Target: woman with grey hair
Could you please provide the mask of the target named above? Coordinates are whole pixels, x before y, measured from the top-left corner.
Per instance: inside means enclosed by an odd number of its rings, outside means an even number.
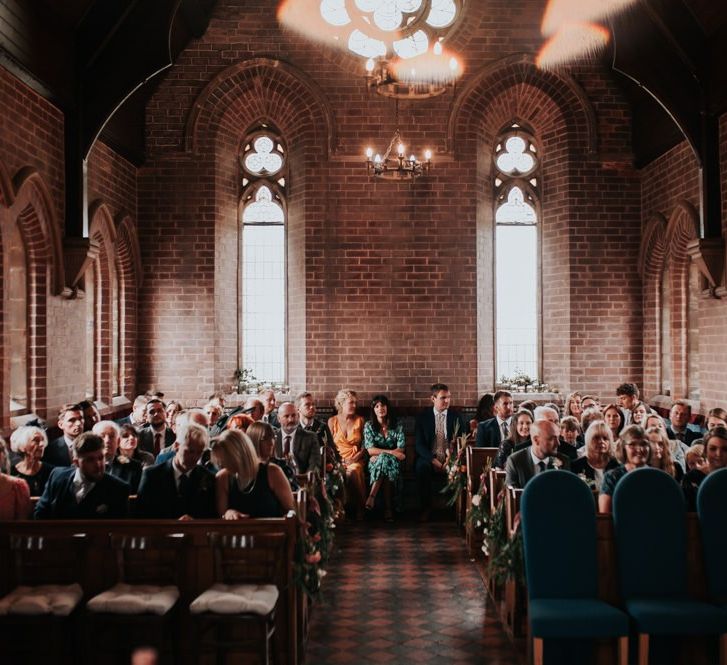
[[[10,471],[11,475],[25,480],[29,487],[31,496],[41,496],[52,470],[53,466],[40,461],[48,443],[48,439],[45,431],[38,427],[32,426],[21,426],[12,433],[10,439],[10,444],[12,452],[19,456],[20,460],[13,464]]]
[[[603,420],[595,420],[589,426],[585,435],[585,455],[571,462],[571,471],[577,475],[582,476],[587,480],[593,483],[594,487],[600,491],[605,473],[618,467],[619,464],[612,454],[613,446],[611,431]]]

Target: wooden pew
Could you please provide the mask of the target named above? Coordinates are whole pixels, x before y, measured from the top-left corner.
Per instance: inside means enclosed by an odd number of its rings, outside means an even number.
[[[466,454],[467,478],[465,492],[465,514],[468,515],[472,507],[472,499],[480,490],[480,478],[488,461],[493,461],[497,453],[498,448],[481,448],[468,446]],[[467,518],[465,522],[465,536],[470,557],[474,558],[480,554],[483,541],[483,535],[482,528],[475,527]],[[486,480],[489,475],[489,469],[487,469]],[[489,496],[485,500],[489,501]]]
[[[296,545],[299,535],[299,521],[292,511],[285,518],[251,519],[237,521],[199,520],[184,522],[164,520],[68,521],[29,521],[0,523],[0,596],[15,586],[9,541],[10,534],[39,534],[54,536],[84,533],[86,540],[83,555],[83,569],[79,583],[84,590],[84,600],[114,585],[116,576],[116,562],[110,546],[109,534],[146,536],[168,534],[185,534],[186,546],[178,564],[183,567],[180,588],[180,597],[182,605],[178,634],[184,665],[192,665],[192,638],[194,634],[188,608],[191,601],[213,584],[213,553],[208,537],[209,533],[252,536],[264,541],[269,536],[278,536],[274,541],[281,544],[274,554],[280,559],[274,581],[280,592],[276,616],[275,649],[275,662],[297,665],[302,657],[299,650],[297,607],[299,592],[294,582],[293,569]]]

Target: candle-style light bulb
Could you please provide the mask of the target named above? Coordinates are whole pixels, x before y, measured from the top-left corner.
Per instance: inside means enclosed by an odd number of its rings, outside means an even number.
[[[373,150],[371,147],[367,147],[365,153],[366,151],[366,156],[369,161],[370,161],[373,154]]]
[[[382,160],[380,154],[376,154],[374,158],[374,163],[376,164],[380,164]]]
[[[425,152],[425,160],[430,162],[432,154],[431,150],[428,150],[428,148]]]
[[[442,54],[442,46],[441,42],[437,41],[436,41],[433,47],[433,51],[434,55],[438,56]]]
[[[452,57],[449,62],[449,66],[451,71],[453,71],[453,72],[457,70],[459,65],[457,59],[454,57]]]
[[[416,159],[414,155],[412,155],[414,154],[410,155],[409,160],[412,164],[416,163]]]
[[[372,73],[374,69],[375,64],[373,58],[370,58],[366,61],[365,66],[366,70],[368,73]]]
[[[403,144],[404,143],[399,143],[398,146],[398,152],[399,156],[403,156],[405,152],[405,148]]]

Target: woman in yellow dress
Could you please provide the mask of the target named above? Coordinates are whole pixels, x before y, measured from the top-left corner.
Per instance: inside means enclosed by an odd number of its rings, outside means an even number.
[[[363,519],[366,494],[365,467],[367,455],[363,445],[363,436],[364,420],[362,416],[356,415],[357,401],[357,395],[353,390],[343,389],[336,394],[335,403],[337,415],[331,417],[328,421],[335,445],[341,456],[346,472],[346,483],[348,499],[356,514],[356,519]]]

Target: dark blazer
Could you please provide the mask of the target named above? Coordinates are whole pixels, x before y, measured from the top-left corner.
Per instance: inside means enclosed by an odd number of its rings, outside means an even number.
[[[76,500],[73,484],[73,479],[77,466],[56,468],[52,471],[44,491],[35,508],[34,517],[38,519],[108,519],[127,517],[129,489],[128,484],[108,474],[104,474],[101,480],[97,482],[79,504]]]
[[[137,495],[136,512],[138,517],[156,519],[177,519],[183,515],[187,514],[195,518],[218,518],[215,502],[215,478],[213,473],[198,464],[190,473],[190,485],[185,497],[177,491],[173,469],[173,459],[161,464],[147,467],[143,471]]]
[[[136,494],[140,481],[143,468],[142,464],[138,460],[124,457],[125,462],[121,461],[118,455],[112,462],[108,464],[106,469],[107,473],[125,482],[129,485],[131,494]]]
[[[72,463],[71,454],[63,436],[49,442],[42,457],[42,461],[50,465],[60,467],[69,467]]]
[[[501,442],[496,456],[493,465],[495,468],[504,469],[507,459],[511,454],[531,445],[531,440],[529,436],[519,444],[515,444],[511,438],[507,438]]]
[[[510,455],[507,460],[505,468],[506,472],[506,484],[518,488],[523,489],[528,481],[535,475],[535,469],[532,458],[531,451],[531,446]],[[557,458],[561,463],[561,469],[568,470],[570,467],[568,458],[558,453]],[[554,468],[552,458],[548,464],[548,468]]]
[[[305,473],[309,471],[321,471],[321,455],[320,450],[321,444],[318,435],[298,425],[295,431],[292,442],[293,446],[293,455],[300,473]],[[276,430],[275,439],[275,456],[279,458],[283,458],[283,443],[284,435],[282,430]]]
[[[703,437],[703,434],[688,427],[687,428],[684,433],[684,438],[683,443],[687,446],[691,446],[694,441]],[[672,426],[667,426],[666,432],[667,436],[670,440],[679,440],[676,434],[671,427]]]
[[[154,450],[154,433],[151,427],[147,426],[139,430],[138,441],[138,448],[152,454],[156,454]],[[176,435],[168,426],[165,431],[165,435],[160,450],[173,444],[176,439]]]
[[[316,433],[322,445],[326,450],[326,457],[329,462],[334,460],[341,461],[340,453],[334,443],[331,431],[326,423],[317,419],[313,419],[312,423],[304,429]]]
[[[425,460],[430,461],[434,458],[434,450],[436,441],[435,436],[435,424],[434,411],[432,407],[427,407],[418,414],[415,423],[415,446],[416,456]],[[451,440],[455,435],[460,436],[468,433],[469,431],[463,418],[456,410],[451,408],[447,409],[446,428],[447,439]]]
[[[281,426],[278,417],[278,413],[277,409],[276,409],[267,414],[267,418],[263,415],[263,422],[267,422],[269,424],[273,427],[279,429]]]
[[[502,441],[501,431],[496,416],[478,424],[476,436],[476,447],[499,447]],[[510,429],[515,425],[512,418],[510,420]]]
[[[586,456],[582,456],[571,463],[570,471],[578,475],[583,474],[590,480],[595,480],[595,473],[593,468],[588,464],[588,460]],[[615,458],[611,458],[604,470],[604,472],[609,471],[621,465]]]

